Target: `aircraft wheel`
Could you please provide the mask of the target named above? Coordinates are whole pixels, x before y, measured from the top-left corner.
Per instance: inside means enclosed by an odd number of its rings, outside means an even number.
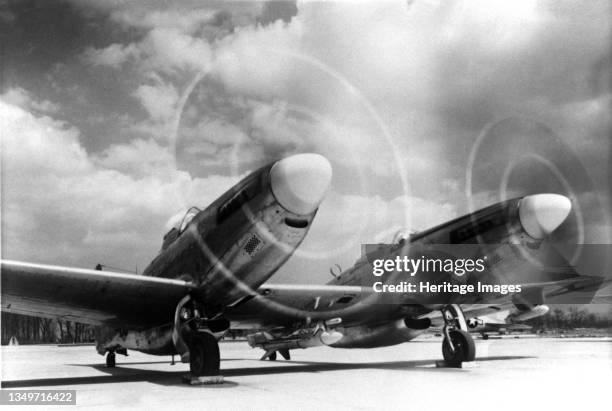
[[[270,361],[276,361],[277,359],[277,353],[276,351],[274,352],[268,357]]]
[[[483,334],[482,336],[483,340],[487,340],[489,339],[489,335],[487,334]]]
[[[192,376],[215,376],[219,375],[220,365],[220,356],[218,343],[216,339],[213,335],[206,333],[196,333],[191,339],[189,346],[190,370]]]
[[[475,344],[473,338],[468,332],[461,330],[451,330],[449,333],[450,338],[455,349],[453,350],[450,345],[447,338],[444,338],[442,345],[442,351],[445,361],[450,362],[461,362],[474,361],[475,355]]]
[[[113,352],[108,352],[106,356],[106,367],[110,368],[114,368],[116,366],[116,362],[115,353]]]

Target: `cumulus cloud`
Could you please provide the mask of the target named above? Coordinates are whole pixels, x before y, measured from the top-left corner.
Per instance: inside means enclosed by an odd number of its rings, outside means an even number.
[[[130,57],[137,57],[140,52],[138,48],[133,44],[123,45],[115,43],[103,48],[88,47],[82,54],[82,58],[85,62],[93,65],[106,66],[117,69],[121,67]]]
[[[0,102],[3,125],[2,157],[3,173],[2,225],[3,239],[3,257],[43,262],[86,264],[94,264],[99,261],[112,262],[130,267],[136,262],[141,267],[151,259],[159,246],[164,224],[169,216],[190,205],[205,206],[238,180],[234,177],[210,176],[205,179],[192,179],[187,173],[174,170],[164,163],[171,157],[152,141],[135,141],[122,145],[116,145],[96,156],[89,155],[80,143],[80,133],[75,127],[47,116],[37,116],[11,104]]]
[[[2,159],[4,168],[3,229],[6,239],[4,252],[7,257],[60,263],[91,264],[101,260],[131,267],[135,263],[142,267],[157,249],[164,224],[172,215],[179,219],[185,207],[192,205],[205,206],[245,175],[223,177],[215,175],[193,179],[186,173],[175,169],[171,151],[153,140],[136,140],[111,146],[99,154],[88,154],[80,143],[80,132],[75,127],[47,116],[36,116],[14,105],[1,103],[4,133]],[[407,201],[403,196],[387,202],[378,196],[366,197],[332,192],[322,207],[308,242],[304,246],[305,256],[297,256],[293,264],[306,263],[324,250],[337,250],[319,261],[322,267],[331,259],[353,259],[360,243],[372,239],[388,240],[393,231],[414,223],[415,230],[437,222],[453,214],[454,208],[447,204],[434,204],[422,199],[414,198]],[[331,233],[329,227],[340,228]]]
[[[21,87],[12,87],[3,94],[0,94],[0,99],[8,103],[27,109],[42,113],[55,113],[59,112],[61,108],[59,104],[46,100],[39,100],[34,98],[28,91]]]
[[[463,2],[424,1],[411,3],[365,2],[300,3],[294,11],[292,4],[266,3],[261,10],[241,10],[226,7],[224,21],[232,26],[231,30],[219,30],[216,36],[205,36],[203,29],[219,27],[207,12],[194,13],[189,25],[179,18],[174,26],[159,13],[141,11],[144,25],[126,18],[121,21],[149,30],[138,46],[143,50],[143,65],[164,74],[189,69],[207,73],[191,92],[181,120],[176,143],[179,165],[196,175],[216,171],[230,162],[243,170],[294,152],[315,151],[330,156],[347,192],[362,190],[364,184],[355,184],[354,175],[364,175],[368,187],[378,187],[386,198],[393,198],[402,184],[377,185],[381,179],[408,180],[410,193],[423,198],[464,203],[467,160],[477,135],[488,125],[505,117],[524,117],[545,123],[558,132],[561,142],[572,148],[580,162],[605,163],[605,133],[609,131],[608,108],[610,91],[602,66],[609,66],[608,40],[602,27],[609,27],[608,6],[603,0],[579,7],[568,2],[543,3],[526,0],[511,4],[501,1]],[[477,202],[498,197],[499,182],[479,187],[484,191],[471,193]],[[147,108],[146,98],[140,98],[151,117],[160,119],[160,111]],[[193,76],[172,79],[173,84],[186,85]],[[234,15],[251,15],[239,25],[231,20]]]
[[[164,83],[153,85],[140,85],[134,93],[134,96],[139,99],[139,100],[154,121],[166,120],[174,116],[176,110],[176,106],[179,96],[175,88],[172,84]]]
[[[335,263],[346,269],[351,266],[360,255],[362,244],[385,243],[392,242],[394,235],[399,231],[417,232],[448,220],[456,216],[458,207],[452,204],[434,201],[416,197],[399,196],[389,200],[384,199],[377,195],[371,196],[344,194],[332,190],[328,195],[318,211],[315,221],[307,237],[290,261],[280,269],[273,281],[284,282],[321,283],[329,279],[328,269]]]
[[[249,25],[256,21],[263,10],[268,9],[265,2],[242,2],[210,1],[203,3],[199,1],[188,1],[172,4],[161,2],[154,4],[144,4],[136,2],[126,2],[113,5],[94,5],[97,7],[110,8],[110,18],[114,21],[129,28],[135,27],[147,30],[159,28],[175,29],[191,35],[208,35],[212,38],[230,31],[237,26]],[[277,18],[283,18],[277,12]]]
[[[149,176],[157,176],[161,181],[173,178],[175,174],[174,166],[175,166],[172,152],[152,139],[147,140],[135,139],[128,143],[114,144],[100,153],[90,156],[93,163],[106,169],[111,169],[137,178],[141,178]]]
[[[173,29],[179,29],[183,32],[188,33],[193,33],[199,29],[202,25],[212,22],[217,12],[213,9],[208,9],[204,8],[187,10],[165,9],[151,9],[134,7],[132,8],[122,9],[113,11],[111,15],[112,19],[128,27],[138,27],[148,29],[158,28]]]
[[[358,111],[350,89],[328,72],[338,72],[371,102],[387,125],[410,118],[421,130],[406,127],[398,130],[393,138],[409,145],[419,145],[424,141],[435,140],[440,144],[473,139],[487,122],[503,116],[518,115],[540,118],[557,110],[559,104],[583,99],[594,92],[599,94],[607,89],[592,90],[589,80],[602,58],[609,54],[605,26],[609,26],[606,2],[594,2],[588,10],[525,1],[510,5],[495,1],[475,4],[458,2],[416,3],[407,13],[402,4],[342,3],[321,4],[311,3],[301,5],[299,14],[287,26],[278,24],[264,29],[243,29],[224,39],[218,47],[215,71],[231,91],[260,96],[271,95],[359,124],[350,114],[356,111],[363,117],[363,107]],[[430,127],[423,129],[422,124],[432,118]],[[568,15],[573,11],[582,11],[579,17]],[[588,22],[593,17],[599,23]]]
[[[266,162],[297,152],[314,151],[328,156],[334,167],[334,185],[304,246],[311,251],[333,248],[351,238],[366,241],[384,237],[405,224],[419,230],[468,210],[469,199],[476,208],[499,200],[503,170],[511,159],[521,160],[534,145],[575,182],[574,164],[579,164],[592,181],[575,196],[600,196],[607,182],[610,124],[610,94],[609,3],[602,0],[587,3],[485,0],[472,2],[427,0],[407,2],[238,2],[184,2],[170,6],[164,2],[91,2],[111,28],[108,45],[97,41],[80,49],[79,65],[85,63],[96,87],[77,97],[103,106],[101,125],[109,120],[117,93],[126,98],[116,111],[137,106],[124,115],[119,137],[91,153],[85,137],[96,139],[98,134],[83,136],[75,126],[79,119],[66,124],[46,116],[75,103],[65,97],[61,106],[14,87],[2,99],[23,109],[11,129],[24,129],[28,137],[20,155],[52,141],[49,151],[63,161],[68,178],[33,180],[47,196],[54,184],[66,187],[70,204],[89,204],[95,196],[109,213],[107,226],[80,216],[78,238],[86,238],[89,244],[127,243],[139,238],[147,249],[144,237],[157,239],[159,233],[151,233],[151,221],[164,221],[178,211],[177,203],[205,205],[217,188],[229,186],[238,176]],[[508,118],[526,118],[534,124],[545,124],[556,144],[541,147],[542,129],[514,124],[504,134],[532,133],[504,144],[482,145],[474,171],[467,166],[475,141],[485,128]],[[563,184],[546,167],[523,162],[508,182],[508,197],[536,190],[564,190]],[[65,230],[52,216],[47,226],[39,210],[26,208],[11,214],[12,221],[46,230]],[[6,175],[9,187],[24,187],[25,165],[10,163],[18,171]],[[73,167],[94,187],[120,186],[126,189],[94,188],[90,196],[73,190],[85,188],[70,172]],[[585,215],[600,217],[587,223],[600,228],[602,212],[595,201],[584,201]],[[65,215],[82,215],[54,197],[45,199]],[[351,248],[326,260],[350,261],[359,250]],[[50,167],[47,160],[34,153],[32,167]],[[472,193],[466,193],[466,172],[473,171]],[[75,80],[89,81],[80,66],[75,66]],[[124,237],[106,227],[127,224]],[[59,63],[53,72],[45,73],[53,83],[63,66]],[[33,138],[50,129],[47,143]],[[143,192],[141,204],[126,193]],[[26,236],[10,230],[24,245]],[[127,209],[141,210],[135,218]]]
[[[186,70],[205,71],[210,62],[211,56],[210,46],[205,40],[190,36],[175,29],[161,28],[152,29],[139,45],[145,56],[141,68],[145,70],[159,70],[165,72],[171,72],[182,69]]]

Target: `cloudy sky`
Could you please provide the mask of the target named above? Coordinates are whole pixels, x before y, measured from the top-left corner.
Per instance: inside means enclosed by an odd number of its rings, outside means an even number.
[[[274,281],[315,283],[329,279],[328,267],[336,262],[346,269],[358,255],[361,242],[388,241],[399,228],[423,229],[501,199],[537,192],[560,192],[573,197],[576,213],[560,233],[570,241],[610,243],[609,181],[610,139],[611,10],[609,1],[535,1],[521,0],[328,2],[114,1],[0,1],[0,113],[2,144],[2,258],[89,267],[98,263],[141,270],[156,254],[172,217],[192,204],[202,208],[255,167],[296,152],[318,152],[328,157],[334,168],[333,186],[301,251],[277,274]]]

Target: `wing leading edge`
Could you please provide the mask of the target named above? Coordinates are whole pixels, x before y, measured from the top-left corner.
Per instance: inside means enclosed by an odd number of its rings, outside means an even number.
[[[441,312],[430,305],[424,305],[418,295],[408,296],[397,296],[384,293],[378,294],[374,293],[371,287],[339,285],[295,285],[265,284],[258,289],[258,294],[243,303],[229,309],[226,314],[232,323],[232,328],[249,328],[285,326],[298,321],[309,320],[325,320],[337,317],[347,319],[367,321],[369,319],[380,321],[380,317],[398,315],[398,305],[408,304],[422,307],[422,311],[430,311],[418,318],[428,317],[436,324],[437,320],[441,321]],[[523,288],[528,300],[534,293],[541,296],[542,301],[525,301],[523,293],[516,293],[498,297],[487,304],[464,304],[464,313],[471,316],[490,314],[500,310],[514,307],[518,304],[551,304],[560,303],[587,304],[592,302],[594,292],[604,284],[612,281],[600,277],[575,275],[575,277],[557,281],[523,284]]]
[[[138,329],[172,322],[175,308],[180,299],[195,287],[191,283],[185,281],[130,274],[27,263],[5,260],[1,260],[0,265],[2,311],[47,318],[58,318],[94,325],[105,325]]]

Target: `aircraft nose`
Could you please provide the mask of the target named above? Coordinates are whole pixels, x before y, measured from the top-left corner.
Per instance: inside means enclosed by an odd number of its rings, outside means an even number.
[[[332,168],[328,160],[321,155],[312,153],[292,155],[275,163],[270,170],[271,188],[276,199],[282,207],[291,212],[300,215],[308,214],[316,210],[330,186],[332,175]]]
[[[542,239],[551,233],[565,221],[571,209],[571,201],[567,197],[557,194],[537,194],[524,197],[520,200],[519,209],[519,217],[521,224],[526,232],[532,237],[536,239]]]

